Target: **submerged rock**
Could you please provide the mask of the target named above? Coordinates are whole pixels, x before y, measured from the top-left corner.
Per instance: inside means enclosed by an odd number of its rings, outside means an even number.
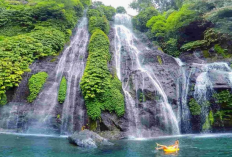
[[[96,133],[89,130],[84,130],[80,132],[76,132],[72,135],[68,137],[69,142],[72,144],[76,145],[80,147],[89,148],[97,148],[98,146],[105,145],[112,145],[114,144],[110,142],[106,139],[102,137]]]

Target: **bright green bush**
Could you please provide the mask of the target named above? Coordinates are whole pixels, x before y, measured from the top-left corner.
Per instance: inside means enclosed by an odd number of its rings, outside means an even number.
[[[172,56],[177,57],[181,54],[180,53],[178,49],[177,44],[178,44],[177,39],[171,38],[166,42],[165,46],[163,46],[166,53]]]
[[[89,31],[92,35],[93,33],[96,29],[99,29],[103,31],[103,32],[107,34],[109,33],[109,29],[110,29],[109,23],[105,16],[101,17],[91,16],[89,22]]]
[[[62,103],[65,101],[67,88],[67,82],[65,77],[63,77],[60,83],[59,92],[58,96],[58,100],[61,104]]]
[[[106,16],[107,20],[112,21],[113,19],[112,18],[115,14],[116,13],[116,9],[115,8],[111,6],[106,6],[102,5],[98,7],[97,10],[98,10],[103,14]]]
[[[80,2],[84,5],[82,6],[87,7],[91,5],[91,0],[80,0]]]
[[[95,17],[99,17],[103,16],[99,10],[95,9],[88,9],[87,16],[90,20],[90,17],[95,16]]]
[[[189,107],[191,114],[197,116],[195,115],[200,115],[201,113],[201,107],[194,98],[191,98],[189,103]]]
[[[127,13],[124,7],[120,6],[116,8],[116,12],[119,13],[123,14]]]
[[[139,13],[139,14],[132,19],[133,24],[134,28],[142,32],[146,32],[147,30],[146,23],[147,25],[148,20],[152,18],[153,16],[157,16],[158,15],[158,11],[153,7],[149,7],[147,8]]]
[[[224,57],[226,57],[225,52],[225,50],[218,44],[217,43],[214,47],[214,49],[216,52]]]
[[[118,116],[122,116],[125,112],[124,105],[124,98],[122,94],[121,83],[116,76],[113,78],[109,71],[107,64],[110,60],[109,45],[110,47],[109,39],[103,31],[96,29],[92,35],[88,47],[89,53],[89,57],[88,57],[85,71],[80,83],[83,95],[85,99],[87,110],[89,117],[93,120],[100,118],[102,109],[111,112],[115,111]]]
[[[188,51],[203,47],[206,47],[207,45],[207,41],[205,40],[199,40],[191,42],[190,42],[186,44],[181,47],[181,50],[186,51]]]
[[[44,84],[45,83],[48,76],[49,75],[45,72],[39,72],[39,73],[32,75],[33,76],[29,79],[28,86],[29,86],[30,94],[27,99],[30,103],[34,101],[41,90]]]

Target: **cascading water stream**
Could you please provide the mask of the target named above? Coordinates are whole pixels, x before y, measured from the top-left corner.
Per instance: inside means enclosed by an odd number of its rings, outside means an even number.
[[[65,102],[63,104],[62,117],[60,114],[61,120],[61,134],[67,134],[71,133],[75,130],[80,130],[83,125],[84,117],[83,111],[84,107],[84,101],[81,95],[80,86],[79,88],[79,83],[84,71],[87,55],[87,47],[89,36],[87,26],[87,19],[88,18],[84,17],[79,24],[69,46],[65,49],[55,70],[56,71],[55,82],[47,89],[42,91],[37,99],[34,104],[36,105],[39,103],[45,104],[45,108],[41,109],[41,114],[37,123],[35,123],[36,127],[41,126],[47,127],[51,121],[54,116],[56,109],[57,105],[61,105],[57,101],[59,86],[61,80],[64,75],[67,81],[67,90]],[[74,118],[76,118],[75,120],[79,122],[78,126],[74,122]],[[33,126],[29,129],[29,133],[31,128],[34,130]]]
[[[194,72],[195,70],[194,68],[190,70],[189,74],[187,74],[186,68],[184,63],[178,58],[175,58],[176,61],[180,68],[180,72],[181,72],[180,78],[178,78],[179,84],[178,95],[180,112],[179,112],[181,123],[181,129],[183,133],[191,133],[190,112],[188,105],[188,94],[189,90],[190,78]]]
[[[42,90],[33,104],[29,104],[23,100],[17,98],[1,109],[1,113],[2,115],[0,121],[0,128],[7,131],[11,130],[15,132],[22,132],[30,134],[68,134],[72,133],[76,130],[81,130],[81,128],[84,124],[86,117],[85,107],[83,98],[81,94],[79,83],[84,71],[86,62],[87,54],[87,46],[89,38],[88,27],[88,21],[86,16],[84,16],[79,23],[74,32],[74,34],[69,45],[64,50],[59,59],[58,63],[52,63],[49,61],[45,61],[46,67],[41,69],[41,63],[32,65],[31,68],[36,74],[39,71],[44,71],[48,72],[49,76]],[[59,88],[62,77],[65,77],[67,81],[67,90],[65,102],[61,105],[58,101],[58,96]],[[25,82],[19,86],[19,91],[16,92],[16,97],[20,97],[20,90],[24,90],[23,88],[27,83],[27,79],[25,79],[21,82]],[[52,70],[49,65],[53,64],[54,68]]]
[[[123,83],[123,88],[125,95],[126,99],[126,103],[128,115],[130,120],[134,120],[130,124],[130,133],[137,137],[142,137],[144,136],[139,116],[139,110],[135,98],[131,94],[129,89],[129,80],[130,76],[134,71],[138,71],[142,76],[143,82],[145,78],[149,78],[151,83],[160,95],[161,99],[159,102],[158,106],[160,106],[161,113],[160,118],[166,130],[169,130],[171,134],[179,134],[178,122],[169,102],[168,104],[168,99],[161,85],[152,70],[150,70],[149,66],[142,66],[140,62],[140,55],[142,54],[136,46],[135,41],[139,41],[134,35],[131,30],[131,19],[128,15],[122,14],[117,14],[115,17],[115,56],[116,68],[118,77]],[[130,70],[122,70],[123,61],[126,66],[130,67]],[[137,81],[135,85],[136,92],[136,96],[138,90],[137,88],[138,84]],[[128,62],[125,58],[127,54],[130,58]],[[131,126],[134,122],[134,127]],[[127,79],[127,81],[123,80]]]

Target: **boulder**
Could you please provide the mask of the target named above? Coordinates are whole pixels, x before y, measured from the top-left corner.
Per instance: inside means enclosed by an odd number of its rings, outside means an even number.
[[[102,137],[96,133],[89,130],[82,130],[84,131],[76,132],[72,135],[68,137],[68,139],[70,143],[80,147],[89,148],[97,148],[98,146],[105,145],[114,145],[106,139]]]

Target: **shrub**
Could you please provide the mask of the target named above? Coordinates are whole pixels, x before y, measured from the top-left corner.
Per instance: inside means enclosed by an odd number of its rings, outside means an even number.
[[[95,17],[99,17],[102,16],[101,12],[99,10],[93,9],[88,9],[87,16],[90,20],[90,17],[95,16]]]
[[[149,19],[151,19],[151,17],[156,16],[158,15],[158,11],[153,7],[149,7],[147,8],[139,13],[139,14],[132,19],[133,24],[134,28],[142,32],[146,32],[147,30],[147,29],[146,25]]]
[[[181,50],[186,51],[188,51],[203,47],[205,47],[207,45],[207,41],[205,40],[199,40],[191,42],[190,42],[186,44],[181,47]]]
[[[216,52],[224,57],[226,57],[225,51],[220,45],[216,44],[214,47],[214,49]]]
[[[67,82],[65,77],[63,77],[60,83],[59,92],[58,96],[58,100],[61,104],[62,103],[65,101],[67,88]]]
[[[105,16],[101,17],[92,16],[91,18],[90,16],[89,25],[89,31],[92,35],[96,29],[100,29],[101,30],[107,34],[109,33],[109,29],[110,29],[109,23]]]
[[[45,72],[39,72],[39,73],[32,75],[32,76],[29,80],[28,84],[29,86],[30,94],[27,99],[30,103],[34,101],[41,90],[44,84],[45,83],[48,76],[49,75]]]
[[[194,98],[191,98],[189,104],[189,108],[192,115],[197,116],[195,115],[200,115],[201,113],[201,107]]]
[[[181,54],[180,53],[177,46],[178,42],[177,44],[177,39],[171,38],[170,37],[169,41],[167,41],[165,46],[163,46],[166,53],[172,56],[177,57]]]
[[[115,8],[111,6],[107,6],[101,5],[101,6],[97,8],[97,9],[105,15],[108,21],[109,19],[109,21],[114,20],[112,18],[115,14],[116,13],[116,9]]]
[[[80,0],[80,1],[83,5],[85,8],[91,5],[91,0]]]
[[[125,14],[127,13],[124,7],[120,6],[116,8],[116,12],[118,13]]]

